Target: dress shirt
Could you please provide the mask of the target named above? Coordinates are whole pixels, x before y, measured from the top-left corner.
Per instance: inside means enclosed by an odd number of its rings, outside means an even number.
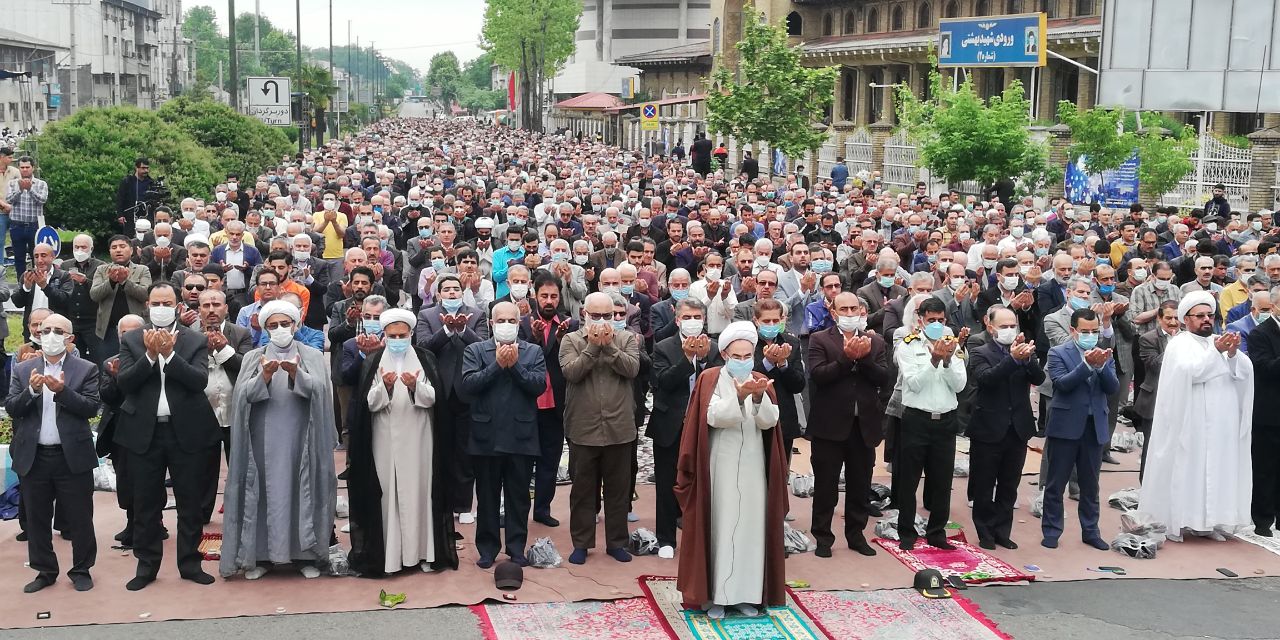
[[[167,418],[171,416],[170,406],[167,399],[166,384],[166,369],[167,363],[173,359],[175,353],[171,352],[167,357],[157,353],[155,361],[151,358],[150,353],[146,355],[148,362],[154,364],[158,363],[160,370],[160,387],[156,413],[156,418]],[[175,331],[167,330],[171,333],[176,333]]]
[[[964,389],[967,379],[966,365],[962,358],[962,351],[958,348],[948,364],[940,363],[935,367],[932,362],[931,342],[919,334],[909,334],[895,351],[901,383],[903,406],[931,413],[946,413],[956,409],[958,405],[957,394]]]
[[[239,248],[234,249],[227,245],[225,252],[225,263],[237,267],[224,273],[226,281],[226,289],[229,291],[238,291],[246,288],[245,277],[244,273],[238,267],[244,266],[245,260],[244,244],[242,243]]]
[[[56,420],[56,407],[53,393],[46,384],[41,391],[42,401],[41,426],[38,438],[38,445],[60,445],[61,442]],[[61,375],[63,370],[61,358],[56,362],[50,362],[46,357],[44,365],[44,375],[54,377]]]

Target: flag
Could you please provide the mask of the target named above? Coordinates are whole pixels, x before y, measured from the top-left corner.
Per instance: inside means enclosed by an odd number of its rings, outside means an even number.
[[[508,106],[511,111],[515,111],[517,103],[516,96],[516,75],[514,71],[510,71],[507,85],[508,95]]]

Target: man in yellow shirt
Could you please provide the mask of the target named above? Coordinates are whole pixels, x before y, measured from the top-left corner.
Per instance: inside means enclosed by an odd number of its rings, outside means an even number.
[[[324,236],[325,240],[325,247],[322,257],[326,260],[342,260],[344,252],[344,237],[348,222],[347,216],[338,210],[339,206],[336,193],[329,191],[324,194],[322,202],[322,209],[313,214],[312,227],[313,231]]]
[[[1125,254],[1136,246],[1136,236],[1137,226],[1135,222],[1131,220],[1127,220],[1120,224],[1120,237],[1111,243],[1110,251],[1111,263],[1114,266],[1120,265]]]
[[[1225,325],[1230,310],[1249,299],[1252,294],[1249,286],[1258,269],[1258,263],[1256,255],[1243,256],[1239,257],[1235,266],[1236,280],[1223,288],[1219,295],[1219,313]]]

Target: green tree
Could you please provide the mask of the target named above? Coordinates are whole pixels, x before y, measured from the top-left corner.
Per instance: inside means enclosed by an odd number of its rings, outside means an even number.
[[[461,81],[461,71],[457,57],[451,50],[435,54],[431,59],[426,78],[426,84],[428,88],[438,90],[441,102],[447,108],[458,100]]]
[[[459,98],[459,105],[476,116],[482,111],[488,111],[505,108],[507,94],[504,92],[478,88],[463,84]]]
[[[278,128],[265,125],[255,119],[240,115],[228,106],[208,99],[196,100],[185,97],[180,97],[167,101],[157,112],[163,120],[181,128],[203,148],[214,150],[214,160],[220,173],[234,172],[242,176],[254,176],[270,165],[277,163],[291,152],[293,146],[285,133]]]
[[[1190,158],[1197,150],[1199,142],[1192,127],[1175,123],[1176,128],[1166,136],[1157,128],[1136,132],[1129,130],[1120,131],[1119,125],[1129,119],[1123,111],[1097,108],[1085,111],[1077,110],[1074,102],[1060,101],[1058,109],[1062,122],[1071,128],[1072,144],[1069,149],[1069,159],[1073,162],[1084,155],[1089,173],[1099,173],[1117,168],[1137,152],[1139,165],[1138,174],[1141,194],[1154,202],[1176,186],[1180,180],[1195,168]],[[1148,118],[1161,124],[1169,122]]]
[[[1013,179],[1035,189],[1060,178],[1062,169],[1049,166],[1047,146],[1030,138],[1029,102],[1024,98],[1022,84],[1015,79],[1003,92],[984,103],[968,80],[956,89],[944,87],[936,67],[929,75],[931,100],[920,100],[906,87],[898,87],[898,120],[919,146],[923,162],[931,172],[951,182],[975,180],[987,185],[1003,179]]]
[[[1154,202],[1176,187],[1181,179],[1194,170],[1195,166],[1190,157],[1198,150],[1199,140],[1188,131],[1184,131],[1181,138],[1171,136],[1167,137],[1155,130],[1146,130],[1138,136],[1138,149],[1139,163],[1138,174],[1141,193],[1150,201]]]
[[[142,155],[150,159],[152,176],[163,177],[175,200],[190,195],[207,195],[222,176],[215,160],[217,150],[200,145],[181,127],[165,120],[157,112],[125,106],[121,107],[81,109],[69,118],[49,123],[37,139],[42,174],[50,185],[50,196],[46,209],[49,223],[67,228],[85,230],[101,238],[117,228],[114,195],[120,179],[132,170],[134,159]]]
[[[827,132],[814,129],[811,124],[822,119],[825,110],[832,102],[838,72],[835,67],[811,68],[800,66],[798,48],[789,47],[785,28],[765,23],[763,13],[756,13],[749,1],[744,8],[743,21],[746,29],[736,47],[740,55],[741,81],[736,81],[731,71],[724,65],[719,66],[712,78],[707,100],[707,124],[710,131],[729,135],[744,142],[764,141],[773,149],[778,149],[795,158],[820,147],[826,139]]]
[[[293,81],[294,89],[310,97],[313,114],[313,118],[317,124],[313,129],[317,146],[323,145],[323,136],[325,129],[325,113],[329,106],[330,101],[337,92],[337,88],[329,71],[323,67],[308,63],[301,66],[301,76],[298,75],[297,69],[291,69],[287,74]]]
[[[493,61],[502,68],[516,71],[518,75],[520,98],[520,122],[525,128],[535,131],[542,131],[546,81],[560,69],[574,51],[574,36],[582,10],[582,0],[488,0],[481,35],[483,48],[492,54]]]
[[[465,63],[462,70],[462,82],[478,89],[488,90],[491,86],[491,68],[493,64],[493,56],[491,52],[484,52],[479,56]]]
[[[1118,134],[1123,122],[1123,111],[1101,108],[1080,111],[1074,102],[1060,101],[1058,105],[1058,116],[1062,123],[1071,128],[1072,143],[1068,150],[1068,160],[1073,163],[1084,156],[1086,167],[1090,173],[1099,173],[1117,168],[1132,156],[1137,145],[1136,135],[1128,132]]]
[[[186,12],[181,28],[184,37],[192,41],[198,52],[196,56],[196,83],[201,86],[211,86],[217,82],[218,77],[219,61],[225,66],[229,58],[227,40],[218,29],[215,11],[209,6],[201,5],[193,7]]]

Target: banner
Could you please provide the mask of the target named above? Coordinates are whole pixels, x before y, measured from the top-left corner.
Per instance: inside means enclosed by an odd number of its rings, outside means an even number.
[[[1136,203],[1139,198],[1139,185],[1138,174],[1139,160],[1136,153],[1117,168],[1097,174],[1089,174],[1085,168],[1087,159],[1083,156],[1073,163],[1068,163],[1065,174],[1065,193],[1068,200],[1076,204],[1090,204],[1097,202],[1109,207],[1126,206]]]
[[[508,109],[514,112],[516,109],[516,75],[514,71],[510,71],[507,84],[508,98]]]

